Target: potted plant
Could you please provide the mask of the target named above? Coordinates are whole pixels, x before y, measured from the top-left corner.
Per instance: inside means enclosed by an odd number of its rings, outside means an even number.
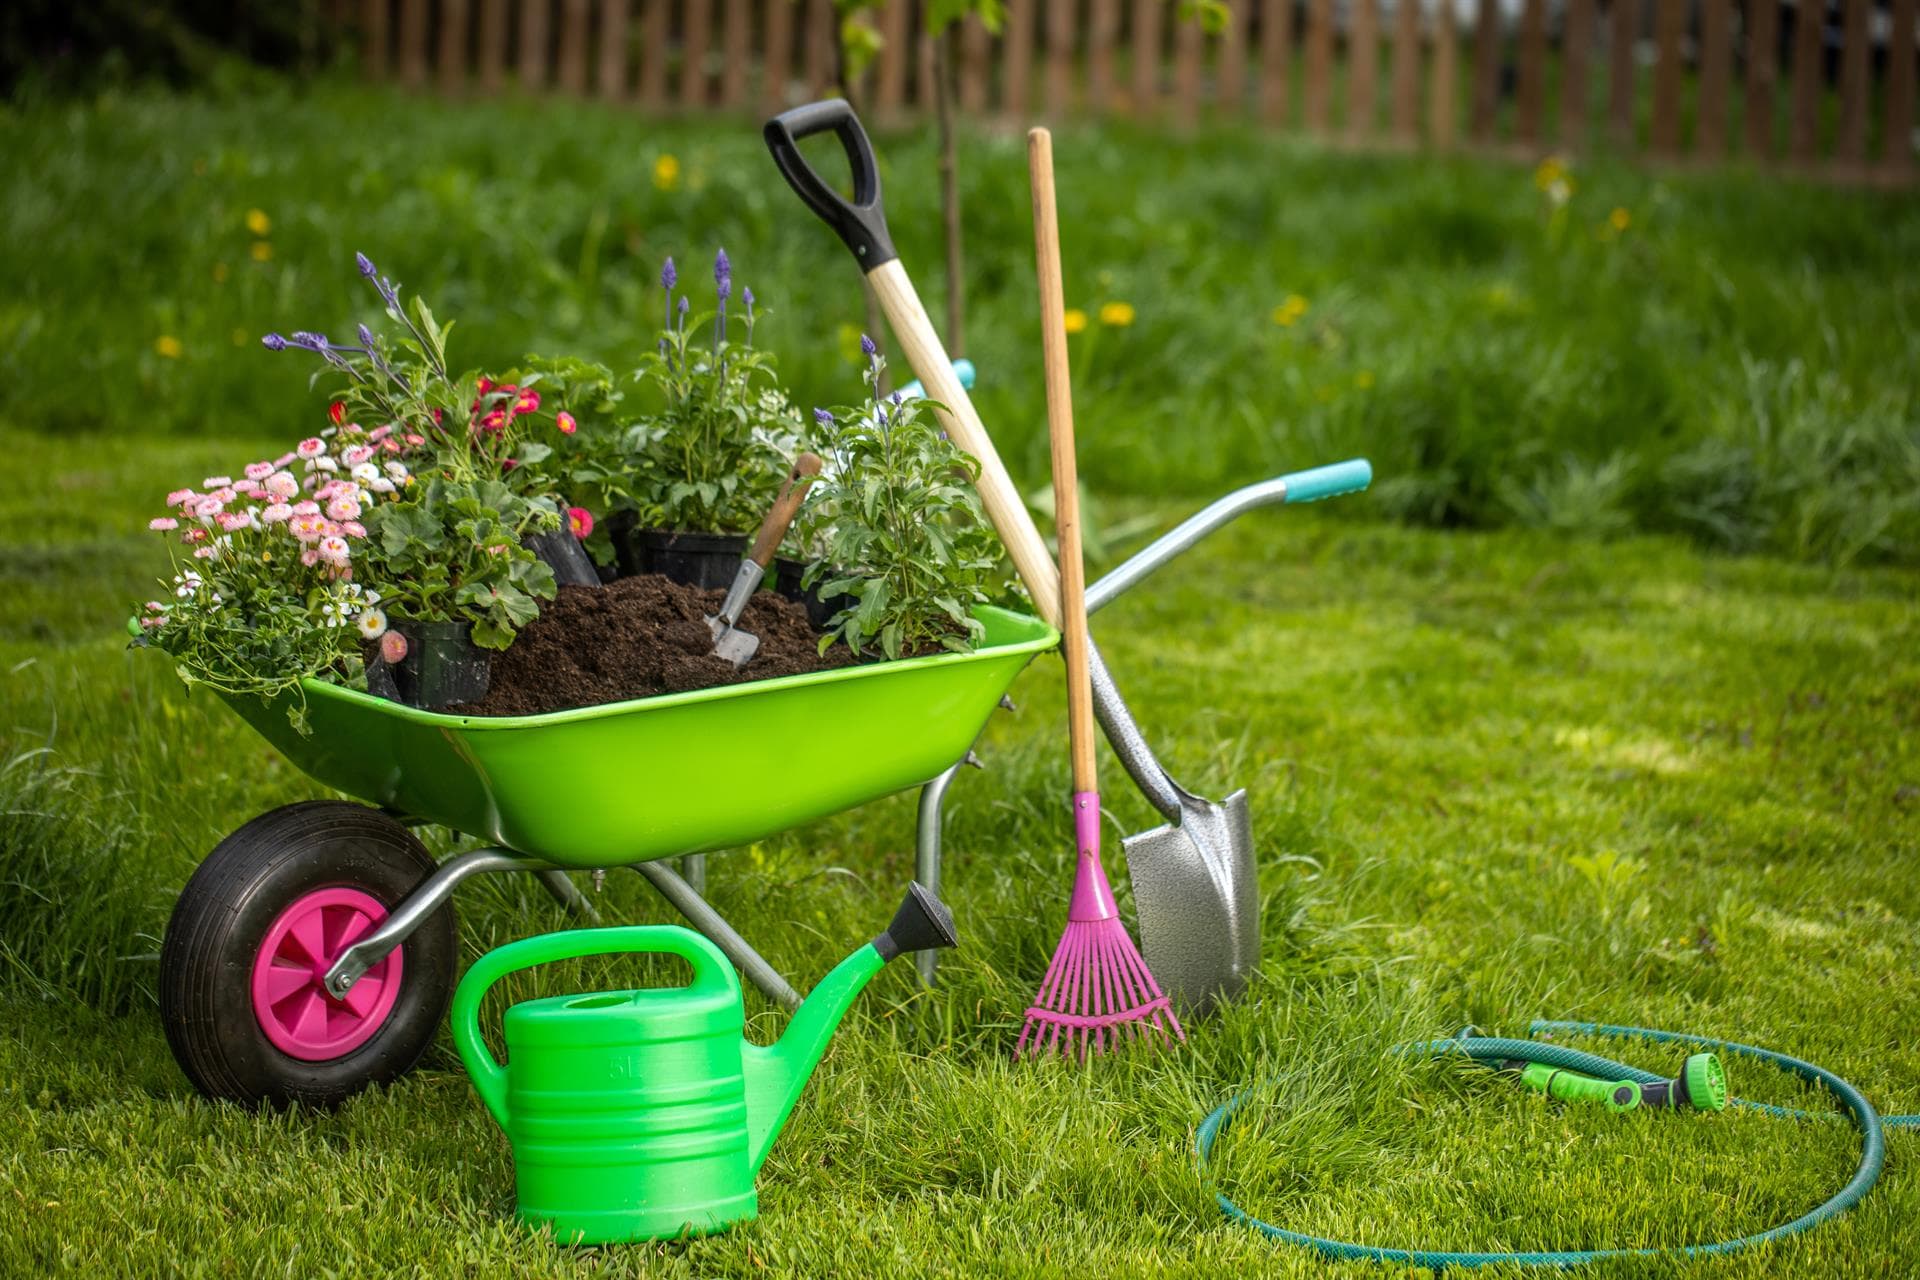
[[[883,362],[870,338],[862,337],[869,402],[857,409],[815,410],[815,448],[831,459],[806,508],[811,514],[810,544],[817,550],[800,579],[827,611],[821,651],[838,640],[858,654],[895,659],[943,651],[970,652],[985,633],[972,610],[985,602],[999,566],[999,543],[985,517],[976,492],[977,462],[945,436],[925,412],[930,402],[878,395]]]
[[[723,589],[732,579],[745,552],[748,537],[776,495],[801,434],[800,416],[774,379],[772,355],[752,347],[756,303],[750,289],[743,291],[745,341],[730,341],[731,264],[723,248],[714,261],[716,308],[712,315],[690,315],[690,299],[676,292],[677,270],[669,257],[660,275],[666,320],[655,350],[646,354],[640,376],[659,390],[661,407],[628,432],[631,503],[616,541],[622,573],[659,572],[678,582]]]

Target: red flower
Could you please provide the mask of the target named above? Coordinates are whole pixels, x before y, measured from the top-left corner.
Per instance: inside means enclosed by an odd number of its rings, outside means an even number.
[[[489,379],[485,377],[480,377],[477,382],[477,390],[483,396],[493,390],[495,384]]]
[[[540,398],[537,392],[530,389],[520,393],[514,407],[516,412],[529,414],[537,411],[540,404]]]
[[[590,512],[584,508],[575,506],[568,509],[569,526],[574,536],[581,541],[591,535],[594,527],[594,520]]]
[[[557,414],[556,425],[561,433],[569,435],[574,434],[577,430],[577,422],[569,412],[562,410]]]
[[[329,416],[332,423],[336,426],[343,424],[346,414],[344,403],[337,401],[331,404],[329,410]]]

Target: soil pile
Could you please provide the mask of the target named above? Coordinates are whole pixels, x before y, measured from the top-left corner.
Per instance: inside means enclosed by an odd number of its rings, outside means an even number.
[[[678,584],[660,575],[636,575],[599,587],[562,586],[554,600],[542,604],[539,618],[519,632],[510,648],[493,656],[490,692],[480,702],[447,708],[448,713],[495,716],[534,714],[848,666],[858,660],[843,644],[818,654],[819,632],[810,625],[803,606],[765,589],[754,594],[737,625],[761,639],[757,655],[739,670],[713,654],[713,638],[704,618],[719,611],[725,592]]]

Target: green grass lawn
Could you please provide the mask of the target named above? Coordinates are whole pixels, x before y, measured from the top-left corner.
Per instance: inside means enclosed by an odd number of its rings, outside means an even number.
[[[879,977],[847,1021],[762,1175],[760,1222],[711,1241],[590,1251],[561,1249],[514,1226],[508,1152],[443,1041],[416,1074],[330,1114],[252,1114],[198,1100],[171,1061],[153,1008],[154,956],[172,898],[206,849],[253,813],[319,792],[211,699],[183,694],[156,653],[127,653],[116,627],[159,565],[141,523],[156,489],[259,451],[255,440],[18,435],[9,441],[32,484],[0,498],[0,962],[0,1274],[398,1275],[1173,1273],[1319,1275],[1331,1268],[1222,1220],[1190,1157],[1193,1126],[1221,1097],[1257,1081],[1256,1105],[1225,1141],[1217,1182],[1255,1213],[1302,1230],[1426,1247],[1662,1246],[1751,1231],[1805,1212],[1846,1180],[1858,1148],[1845,1123],[1786,1123],[1747,1113],[1684,1117],[1562,1108],[1465,1068],[1390,1060],[1386,1046],[1471,1024],[1517,1034],[1532,1017],[1570,1017],[1694,1030],[1781,1049],[1838,1070],[1888,1112],[1920,1112],[1920,877],[1920,628],[1913,573],[1707,556],[1672,538],[1593,543],[1540,532],[1440,533],[1337,518],[1332,507],[1251,517],[1096,619],[1109,660],[1173,766],[1197,790],[1250,788],[1262,860],[1266,970],[1240,1005],[1195,1026],[1179,1051],[1076,1069],[1009,1062],[1022,1011],[1058,931],[1071,874],[1063,709],[1055,660],[1035,663],[952,795],[948,889],[965,941],[930,994],[900,965]],[[911,869],[913,801],[901,796],[711,861],[712,897],[779,964],[808,984],[884,923]],[[1769,1251],[1722,1262],[1611,1267],[1596,1274],[1896,1276],[1920,1253],[1920,1134],[1893,1133],[1885,1178],[1856,1213]],[[530,878],[492,878],[457,896],[465,954],[566,923]],[[610,879],[601,906],[614,919],[666,919],[635,876]],[[515,995],[623,981],[612,963],[555,970],[514,986]],[[1826,1107],[1785,1079],[1735,1063],[1736,1093]],[[1151,816],[1107,767],[1114,819],[1138,830]],[[1677,1068],[1678,1053],[1625,1048],[1643,1066]],[[781,1024],[755,1003],[757,1036]],[[1137,508],[1166,522],[1180,505]]]
[[[158,654],[125,652],[121,624],[163,563],[145,523],[164,493],[317,426],[303,364],[259,350],[258,334],[372,319],[350,256],[358,248],[458,321],[457,363],[498,369],[530,349],[626,362],[648,343],[662,256],[696,281],[721,243],[770,312],[761,330],[804,404],[851,397],[862,299],[844,252],[780,184],[754,132],[556,103],[448,104],[336,89],[248,98],[118,96],[0,113],[0,439],[19,479],[0,504],[0,1274],[525,1275],[1136,1272],[1322,1274],[1328,1267],[1222,1220],[1213,1190],[1301,1231],[1418,1247],[1665,1246],[1749,1232],[1803,1213],[1846,1180],[1858,1146],[1845,1123],[1635,1115],[1554,1106],[1472,1070],[1388,1058],[1396,1041],[1557,1016],[1692,1030],[1777,1048],[1838,1070],[1888,1112],[1920,1112],[1920,877],[1920,587],[1919,199],[1824,190],[1741,173],[1653,177],[1604,164],[1581,168],[1559,213],[1524,168],[1327,153],[1231,130],[1193,139],[1071,130],[1058,141],[1070,304],[1095,316],[1073,346],[1084,464],[1107,527],[1168,524],[1202,496],[1272,473],[1365,453],[1380,476],[1368,497],[1246,520],[1098,617],[1100,643],[1170,766],[1202,793],[1249,787],[1262,859],[1266,970],[1245,999],[1167,1055],[1071,1068],[1014,1066],[1007,1057],[1062,920],[1072,864],[1058,665],[1036,662],[951,796],[947,890],[964,937],[930,994],[900,965],[877,980],[844,1026],[761,1178],[762,1221],[699,1243],[567,1251],[514,1226],[508,1153],[443,1040],[417,1074],[331,1114],[253,1115],[198,1100],[170,1059],[154,1008],[155,955],[172,901],[201,855],[247,818],[320,791],[209,697],[185,695]],[[714,901],[804,986],[884,924],[912,867],[913,801],[900,796],[711,861]],[[1024,486],[1046,477],[1023,147],[1012,135],[966,140],[971,352],[984,369],[979,405]],[[1601,1274],[1900,1276],[1920,1251],[1916,1134],[1892,1134],[1887,1175],[1859,1211],[1768,1252],[1719,1263],[1621,1266]],[[880,137],[895,237],[933,312],[941,305],[934,152],[924,136]],[[530,878],[489,878],[457,895],[465,956],[567,922]],[[1192,1167],[1192,1127],[1220,1098],[1256,1087],[1209,1183]],[[631,979],[613,962],[558,967],[509,987],[512,998]],[[669,919],[634,875],[603,890],[611,920]],[[1826,1108],[1826,1100],[1736,1062],[1736,1093]],[[1107,800],[1120,829],[1155,821],[1109,764]],[[1615,1053],[1672,1070],[1679,1054],[1626,1047]],[[754,1000],[756,1036],[782,1024]]]
[[[1575,166],[1570,200],[1557,209],[1526,168],[1482,161],[1331,153],[1244,129],[1220,128],[1189,138],[1119,129],[1063,131],[1057,145],[1069,304],[1097,317],[1073,343],[1089,483],[1102,494],[1200,495],[1309,462],[1367,453],[1383,476],[1370,511],[1426,526],[1542,526],[1591,534],[1670,531],[1714,547],[1827,562],[1920,561],[1920,271],[1920,195],[1834,190],[1741,171],[1657,176],[1603,162]],[[228,97],[123,96],[0,111],[0,430],[124,436],[301,433],[302,357],[269,357],[255,343],[266,330],[323,329],[341,338],[375,313],[351,260],[358,249],[458,322],[457,363],[497,369],[530,351],[576,351],[627,366],[652,343],[660,260],[671,252],[692,284],[722,244],[770,314],[762,329],[803,404],[843,404],[855,394],[862,301],[850,258],[781,183],[750,120],[653,122],[594,104],[431,101],[350,87]],[[1046,478],[1024,145],[1011,133],[978,133],[963,145],[970,350],[985,372],[979,403],[1017,477],[1036,490]],[[894,237],[932,312],[943,314],[936,156],[930,138],[919,132],[878,138]],[[1134,308],[1130,326],[1101,325],[1098,308],[1117,301]],[[655,165],[670,155],[678,176],[662,186]]]

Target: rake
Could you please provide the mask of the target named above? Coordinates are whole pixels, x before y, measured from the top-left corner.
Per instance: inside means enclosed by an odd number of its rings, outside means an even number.
[[[1130,1042],[1185,1038],[1179,1022],[1120,918],[1100,857],[1100,818],[1074,441],[1050,133],[1036,128],[1028,134],[1059,556],[1062,651],[1066,664],[1073,787],[1072,804],[1078,859],[1067,924],[1025,1021],[1015,1057],[1062,1053],[1079,1061]]]

